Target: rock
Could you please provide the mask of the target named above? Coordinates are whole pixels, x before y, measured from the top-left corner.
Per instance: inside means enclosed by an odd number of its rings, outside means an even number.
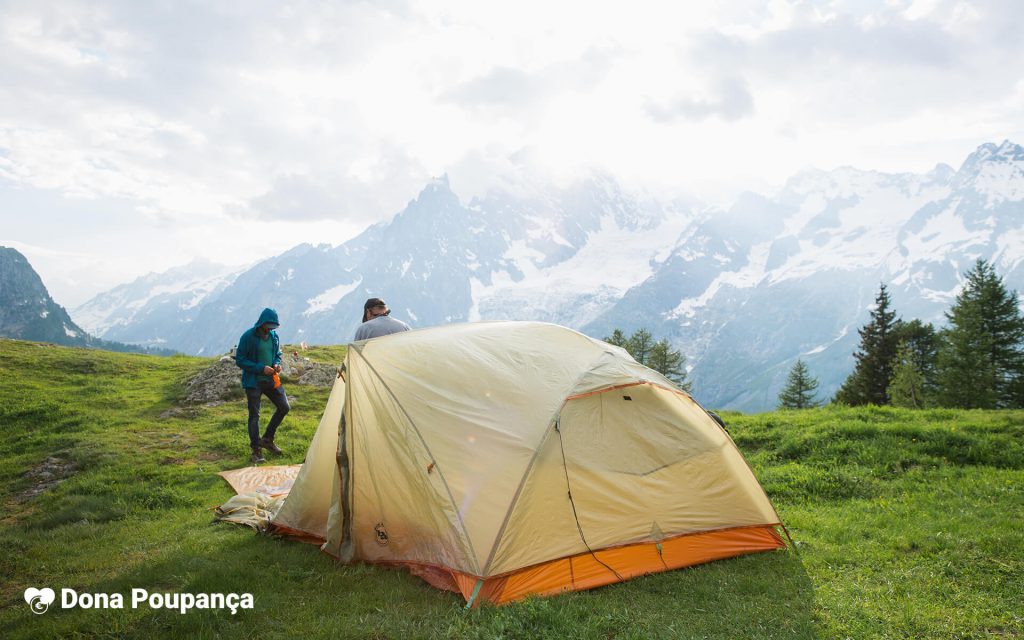
[[[60,483],[75,472],[76,468],[72,462],[56,457],[52,455],[28,471],[23,476],[34,482],[34,485],[17,495],[16,500],[24,501],[35,497]]]
[[[185,404],[194,405],[215,406],[239,397],[243,394],[240,384],[241,371],[230,356],[224,356],[209,367],[198,373],[185,383],[186,389]],[[289,383],[294,382],[300,385],[323,387],[332,387],[337,376],[337,367],[312,361],[292,353],[287,353],[282,356],[282,375]],[[181,414],[171,414],[167,417]]]
[[[240,382],[240,370],[232,360],[225,361],[221,360],[200,372],[186,382],[186,395],[184,399],[184,403],[193,405],[225,400],[241,393]]]
[[[298,380],[299,384],[311,386],[324,387],[332,387],[337,377],[336,368],[321,365],[308,368],[299,375]]]
[[[299,384],[311,386],[328,387],[333,386],[336,377],[337,365],[332,365],[315,362],[294,353],[285,353],[282,358],[282,372],[285,376],[294,380]]]

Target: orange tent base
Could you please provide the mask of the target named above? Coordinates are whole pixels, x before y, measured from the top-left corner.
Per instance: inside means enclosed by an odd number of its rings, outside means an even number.
[[[760,525],[681,535],[661,542],[647,542],[606,549],[553,560],[502,575],[483,578],[458,572],[445,567],[415,563],[386,563],[390,566],[405,568],[435,587],[459,593],[473,606],[485,601],[500,604],[520,600],[530,595],[547,595],[591,589],[645,575],[677,569],[746,554],[782,549],[787,547],[773,525]],[[277,526],[276,533],[297,538],[305,542],[323,542],[313,535]]]
[[[601,550],[551,561],[501,576],[484,579],[474,602],[487,601],[499,604],[522,599],[531,594],[544,595],[595,588],[640,576],[695,565],[745,554],[785,548],[785,544],[772,525],[738,528],[683,535],[660,542],[660,552],[657,543],[649,542]],[[453,574],[459,591],[468,602],[472,600],[479,578],[463,574]]]

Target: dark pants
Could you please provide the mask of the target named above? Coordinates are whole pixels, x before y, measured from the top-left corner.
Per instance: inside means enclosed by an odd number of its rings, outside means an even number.
[[[267,425],[264,437],[268,440],[273,440],[276,430],[290,409],[284,387],[281,386],[275,389],[245,388],[248,404],[248,431],[252,448],[259,447],[260,435],[259,430],[261,401],[262,395],[266,395],[275,406],[276,410]]]

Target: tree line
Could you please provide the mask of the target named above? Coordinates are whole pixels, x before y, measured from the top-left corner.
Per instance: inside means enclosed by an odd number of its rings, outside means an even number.
[[[610,336],[604,338],[605,342],[625,349],[638,362],[662,374],[684,391],[691,392],[692,382],[687,379],[686,364],[686,358],[680,351],[672,349],[668,339],[663,339],[655,341],[653,335],[647,329],[639,329],[627,338],[621,329],[615,329]]]
[[[979,260],[965,275],[964,286],[945,315],[949,325],[941,329],[917,319],[903,321],[894,310],[886,285],[881,285],[868,323],[859,330],[860,344],[854,355],[855,367],[832,399],[833,403],[854,406],[873,404],[916,408],[943,407],[995,409],[1024,407],[1024,318],[1021,314],[1017,291],[1009,291],[992,265],[984,260]],[[799,358],[791,370],[779,398],[779,408],[800,409],[818,405],[814,393],[819,383]]]

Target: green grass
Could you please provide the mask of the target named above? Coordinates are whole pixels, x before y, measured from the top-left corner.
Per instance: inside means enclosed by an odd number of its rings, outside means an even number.
[[[247,464],[244,400],[161,418],[183,393],[183,382],[211,361],[185,357],[158,358],[0,340],[0,548],[0,636],[17,638],[104,637],[539,638],[1024,638],[1024,412],[912,411],[883,408],[827,409],[748,416],[724,412],[729,429],[799,544],[799,554],[781,552],[749,556],[651,576],[599,589],[466,612],[459,597],[435,589],[403,571],[371,566],[342,566],[309,545],[259,536],[244,528],[212,523],[212,509],[232,494],[215,472]],[[171,592],[251,592],[256,606],[250,612],[204,611],[52,609],[41,617],[31,613],[21,597],[29,586],[129,594],[132,587]],[[300,463],[329,391],[289,384],[293,408],[278,435],[287,463]],[[36,480],[28,475],[51,456],[74,466],[69,478],[35,497],[26,495]],[[343,347],[315,347],[304,355],[330,363],[341,362]]]

